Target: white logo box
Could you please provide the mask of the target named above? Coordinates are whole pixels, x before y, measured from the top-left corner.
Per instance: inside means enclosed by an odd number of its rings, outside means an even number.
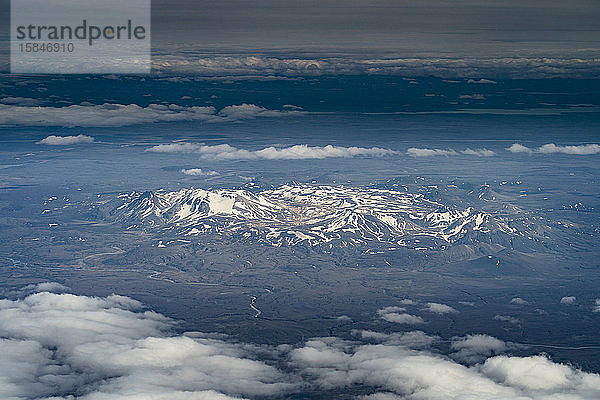
[[[151,72],[151,0],[11,0],[10,48],[11,52],[10,73],[53,74],[91,74],[98,73],[147,74]]]

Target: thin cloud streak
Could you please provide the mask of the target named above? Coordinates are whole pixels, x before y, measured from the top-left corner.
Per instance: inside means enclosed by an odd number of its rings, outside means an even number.
[[[217,145],[207,145],[191,143],[173,143],[154,146],[147,149],[148,152],[163,153],[195,153],[205,158],[221,160],[295,160],[312,159],[335,158],[346,158],[359,156],[372,157],[379,157],[396,153],[392,150],[375,147],[368,148],[356,147],[347,147],[327,145],[322,147],[320,146],[296,145],[288,147],[278,148],[273,146],[257,150],[251,150],[241,149],[227,144]]]
[[[483,148],[484,149],[475,149],[467,148],[461,151],[457,151],[453,149],[421,148],[410,148],[407,150],[407,154],[414,157],[446,156],[455,156],[460,154],[474,156],[483,157],[487,157],[494,156],[495,152],[491,150]]]
[[[214,122],[220,122],[241,120],[262,117],[282,117],[302,115],[303,111],[287,110],[271,110],[251,104],[232,105],[218,111],[213,107],[194,106],[186,107],[174,104],[167,105],[153,104],[143,107],[136,104],[114,104],[106,103],[101,105],[73,105],[62,107],[29,107],[18,105],[0,104],[0,125],[35,126],[95,127],[112,127],[163,122],[197,121]]]

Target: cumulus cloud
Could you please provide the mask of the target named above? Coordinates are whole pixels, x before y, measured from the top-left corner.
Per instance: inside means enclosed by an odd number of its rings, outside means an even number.
[[[192,106],[188,107],[172,104],[168,105],[156,104],[151,104],[145,107],[134,104],[111,104],[107,103],[101,105],[85,104],[62,107],[29,107],[20,105],[0,104],[0,125],[47,126],[81,126],[85,127],[92,126],[102,127],[109,126],[123,126],[147,123],[187,121],[204,121],[211,122],[230,121],[260,117],[277,117],[299,115],[304,112],[293,110],[271,110],[251,104],[246,104],[230,106],[218,111],[213,107]]]
[[[403,399],[476,399],[480,400],[568,398],[572,400],[588,400],[600,398],[600,376],[554,362],[544,356],[516,357],[503,354],[513,345],[485,335],[470,335],[451,339],[451,357],[468,362],[465,366],[450,358],[433,352],[429,347],[440,339],[420,331],[384,333],[369,331],[351,331],[356,340],[344,340],[336,337],[314,338],[301,345],[260,346],[232,341],[227,336],[195,332],[175,334],[173,321],[157,313],[146,310],[142,304],[130,298],[116,295],[101,298],[41,292],[16,300],[0,299],[0,398],[22,400],[35,398],[56,400],[79,399],[84,400],[119,399],[230,400],[235,398],[300,397],[306,393],[324,393],[330,389],[352,396],[353,392],[374,400]],[[388,313],[401,312],[401,306],[383,309]],[[39,286],[50,288],[57,285]]]
[[[513,153],[532,153],[551,154],[558,153],[574,155],[592,155],[600,153],[600,144],[571,145],[561,146],[551,143],[543,145],[537,148],[532,148],[516,143],[515,143],[506,149]]]
[[[33,285],[28,285],[23,288],[23,291],[28,292],[53,292],[57,293],[64,292],[69,290],[69,288],[59,283],[55,282],[44,282]]]
[[[483,364],[465,366],[447,358],[430,352],[383,344],[353,344],[333,338],[322,338],[308,341],[304,347],[292,350],[290,354],[290,361],[311,379],[312,383],[326,389],[340,389],[355,386],[372,388],[373,392],[363,397],[370,399],[416,399],[443,400],[476,399],[480,400],[517,399],[538,400],[552,398],[568,398],[573,400],[596,399],[600,393],[600,376],[583,372],[566,365],[555,363],[543,356],[525,357],[496,356],[486,359]]]
[[[600,145],[596,144],[592,144],[571,146],[558,146],[554,144],[550,143],[551,144],[546,144],[537,149],[537,152],[547,154],[558,153],[580,155],[591,155],[600,153]]]
[[[172,323],[167,317],[144,309],[140,303],[130,298],[114,295],[104,298],[100,298],[43,292],[31,295],[21,300],[0,300],[0,397],[19,399],[52,397],[57,399],[70,398],[73,393],[80,399],[150,398],[157,399],[229,399],[239,396],[257,396],[278,395],[296,386],[288,377],[273,367],[254,359],[251,348],[201,334],[171,335]]]
[[[402,307],[394,306],[389,306],[382,309],[380,309],[376,312],[380,315],[388,313],[406,311],[406,308]]]
[[[561,304],[571,304],[575,303],[576,299],[576,297],[574,296],[565,296],[561,298],[560,303]]]
[[[458,311],[452,307],[445,304],[431,302],[427,303],[426,302],[426,306],[425,310],[426,310],[433,313],[439,314],[458,313]]]
[[[425,322],[421,317],[405,313],[405,309],[401,307],[392,306],[377,310],[378,315],[384,320],[389,322],[412,325],[418,324],[422,324]]]
[[[284,111],[276,110],[271,110],[251,104],[242,104],[240,105],[234,105],[223,108],[218,114],[218,116],[231,120],[251,119],[259,117],[278,117],[284,115],[298,115],[303,113],[297,110],[289,111],[289,108]]]
[[[482,157],[489,157],[495,155],[495,152],[491,150],[483,148],[484,149],[475,149],[467,148],[459,152],[453,149],[443,149],[417,148],[410,148],[407,150],[407,154],[416,157],[443,156],[451,156],[460,154],[477,156]]]
[[[321,159],[325,158],[365,156],[377,157],[394,154],[392,150],[375,147],[368,148],[354,147],[345,147],[328,145],[322,147],[318,146],[298,145],[280,148],[276,147],[269,147],[258,150],[251,150],[241,149],[227,144],[215,145],[207,145],[191,143],[172,143],[154,146],[147,149],[148,152],[167,153],[195,153],[206,158],[222,160],[282,160],[305,159]]]
[[[437,336],[428,335],[422,331],[399,332],[390,333],[390,334],[366,330],[352,330],[351,333],[355,336],[359,336],[361,339],[389,345],[395,345],[404,346],[412,348],[428,348],[441,339]]]
[[[51,135],[37,142],[37,144],[54,145],[71,145],[81,143],[90,143],[94,142],[94,138],[86,135],[81,134],[76,136],[59,136]]]
[[[488,335],[480,334],[475,334],[452,338],[450,347],[453,352],[449,355],[454,359],[469,364],[475,364],[483,361],[489,357],[502,354],[510,349],[517,348],[517,346],[512,343],[508,343]]]
[[[487,149],[472,149],[468,148],[460,152],[467,155],[471,155],[483,157],[489,157],[495,155],[495,152],[491,150]]]
[[[180,172],[187,175],[194,176],[215,176],[219,175],[219,173],[215,171],[210,171],[203,170],[199,168],[194,168],[190,169],[181,169]]]
[[[515,297],[510,300],[510,301],[511,304],[524,305],[530,304],[527,301],[519,297]]]
[[[598,393],[600,381],[600,376],[582,373],[566,365],[555,363],[543,356],[519,357],[498,356],[488,359],[481,368],[481,372],[492,379],[502,384],[528,392],[538,392],[542,397],[546,393],[567,392],[577,387],[582,390],[581,397],[586,398],[594,393]],[[594,387],[586,396],[585,389],[590,386]]]
[[[532,149],[517,143],[515,143],[506,149],[506,150],[511,152],[514,153],[528,153],[532,152]]]
[[[35,293],[40,292],[46,292],[61,293],[69,291],[69,288],[59,283],[55,282],[42,282],[37,284],[30,284],[20,288],[16,289],[8,290],[4,290],[0,289],[1,296],[4,296],[12,298],[18,298]]]

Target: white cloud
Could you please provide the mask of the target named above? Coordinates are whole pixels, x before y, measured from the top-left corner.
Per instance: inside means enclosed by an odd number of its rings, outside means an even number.
[[[537,150],[540,153],[548,154],[557,153],[569,154],[580,155],[591,155],[600,153],[600,145],[596,144],[592,144],[572,146],[558,146],[554,144],[550,143],[542,146]]]
[[[600,398],[600,376],[553,362],[544,356],[517,357],[497,354],[511,349],[513,345],[486,335],[469,335],[451,340],[452,357],[472,364],[477,357],[479,364],[466,366],[428,349],[440,339],[420,331],[384,333],[369,331],[353,331],[356,342],[333,337],[315,338],[298,347],[287,345],[268,347],[229,341],[225,335],[209,335],[198,332],[175,334],[173,321],[159,314],[145,310],[142,304],[130,298],[114,295],[102,298],[42,292],[17,300],[0,300],[0,398],[18,400],[36,398],[62,400],[77,398],[81,400],[133,399],[182,400],[230,400],[234,398],[299,397],[306,393],[323,393],[330,388],[351,397],[354,390],[371,400],[421,399],[436,400],[478,399],[483,400],[518,399],[536,400],[551,399],[590,400]],[[391,313],[401,311],[400,307],[381,309]]]
[[[490,157],[496,154],[492,150],[484,149],[475,149],[467,148],[459,152],[453,149],[446,149],[414,148],[410,148],[407,150],[407,154],[416,157],[443,156],[451,156],[460,154],[477,156],[482,157]]]
[[[416,157],[438,156],[442,156],[457,155],[456,151],[451,149],[447,150],[439,149],[417,148],[410,148],[407,150],[407,154]]]
[[[600,375],[581,372],[569,366],[555,363],[543,356],[527,357],[511,357],[502,355],[489,358],[482,364],[467,367],[429,351],[419,351],[400,346],[381,344],[354,344],[330,338],[309,340],[304,347],[290,351],[290,359],[304,374],[312,377],[312,383],[326,389],[341,389],[355,386],[372,388],[370,399],[398,399],[458,400],[466,399],[489,400],[512,399],[532,400],[553,399],[587,400],[596,399],[600,394]]]
[[[565,296],[561,298],[560,303],[561,304],[571,304],[575,303],[576,299],[576,297],[574,296]]]
[[[452,358],[465,363],[472,364],[479,363],[492,356],[501,354],[511,348],[516,347],[510,343],[508,344],[498,339],[488,335],[478,334],[474,334],[461,337],[456,337],[452,338],[450,349],[454,351],[451,355]]]
[[[431,303],[426,303],[426,310],[433,313],[439,314],[458,313],[458,311],[452,307],[445,304],[430,302]]]
[[[258,150],[250,150],[242,149],[225,144],[217,145],[207,145],[191,143],[173,143],[159,145],[148,148],[147,151],[151,152],[166,153],[196,153],[203,157],[212,159],[225,160],[281,160],[304,159],[318,159],[340,157],[344,157],[367,156],[376,157],[394,154],[394,151],[376,147],[369,148],[353,147],[345,147],[328,145],[323,147],[317,146],[297,145],[281,148],[269,147]]]
[[[231,79],[237,75],[247,79],[248,74],[256,79],[268,80],[302,76],[348,74],[356,75],[365,74],[388,74],[410,76],[434,76],[448,78],[465,78],[490,75],[519,79],[553,77],[597,77],[599,68],[597,59],[543,57],[461,58],[436,57],[378,58],[350,58],[346,57],[292,58],[252,55],[227,56],[199,54],[176,55],[170,54],[167,56],[153,55],[153,67],[157,72],[180,73],[187,76],[183,79]],[[470,84],[492,84],[497,82],[488,79],[467,79]],[[416,80],[406,80],[416,84]],[[164,79],[177,79],[170,77]]]
[[[558,364],[554,363],[544,356],[521,357],[516,357],[498,356],[487,360],[481,368],[481,372],[498,382],[502,384],[526,391],[533,392],[567,392],[574,387],[579,387],[584,390],[590,383],[595,386],[600,383],[600,376],[588,376],[566,365]]]
[[[468,148],[464,150],[461,153],[468,155],[473,155],[483,157],[489,157],[495,155],[495,152],[491,150],[487,149],[472,149]]]
[[[66,399],[76,392],[81,400],[126,398],[181,399],[230,399],[234,396],[262,396],[277,395],[296,387],[287,376],[275,368],[254,359],[252,346],[234,344],[202,334],[173,335],[168,333],[172,326],[170,319],[150,311],[144,311],[140,303],[129,298],[115,295],[104,298],[99,298],[42,292],[31,295],[21,300],[0,300],[0,398],[7,399],[45,398],[52,396]]]
[[[167,153],[187,153],[200,152],[201,149],[207,147],[218,147],[216,146],[208,146],[200,145],[192,143],[172,143],[170,144],[163,144],[151,147],[146,150],[150,152]],[[224,146],[230,147],[229,145],[219,145]]]
[[[414,331],[398,333],[396,332],[389,334],[365,330],[352,330],[352,334],[359,337],[364,340],[368,340],[389,345],[393,345],[404,346],[417,349],[418,348],[428,348],[441,339],[437,336],[432,336],[420,331]]]
[[[467,83],[472,84],[496,84],[497,82],[495,81],[483,78],[482,79],[476,80],[472,79],[468,79]]]
[[[271,110],[251,104],[243,104],[239,105],[234,105],[223,108],[218,114],[219,116],[229,120],[252,119],[258,117],[276,117],[284,115],[298,115],[302,113],[301,111],[287,111]]]
[[[529,148],[520,144],[516,143],[515,143],[505,150],[512,152],[513,153],[529,153],[533,151]]]
[[[389,306],[382,309],[380,309],[376,312],[380,315],[388,313],[406,311],[406,308],[402,307],[394,306]]]
[[[145,107],[134,104],[111,104],[107,103],[100,105],[85,104],[62,107],[28,107],[20,105],[14,105],[0,104],[0,125],[47,126],[81,126],[85,127],[92,126],[104,127],[109,126],[121,126],[159,122],[198,121],[217,122],[262,117],[277,117],[297,115],[301,115],[303,111],[285,110],[270,110],[251,104],[228,106],[218,112],[214,107],[202,107],[198,106],[186,107],[173,104],[167,105],[151,104]]]
[[[95,141],[93,137],[81,134],[76,136],[59,136],[51,135],[37,142],[37,144],[54,145],[71,145],[79,143],[91,143]]]
[[[600,299],[596,299],[595,302],[595,306],[592,311],[593,312],[600,312]]]
[[[510,300],[510,301],[511,304],[524,305],[530,304],[527,301],[519,297],[515,297]]]
[[[69,290],[69,288],[59,283],[55,282],[44,282],[33,285],[28,285],[23,288],[22,291],[27,292],[53,292],[57,293],[64,292]]]
[[[199,168],[194,168],[192,169],[181,169],[180,172],[187,175],[194,176],[215,176],[219,175],[219,173],[215,171],[206,171]]]
[[[377,310],[378,315],[384,320],[395,323],[413,325],[418,324],[422,324],[425,322],[421,317],[413,315],[406,313],[404,313],[405,309],[401,307],[392,306]]]
[[[530,148],[514,142],[507,150],[514,153],[532,153],[551,154],[558,153],[574,155],[592,155],[600,153],[600,145],[596,144],[574,145],[559,146],[552,143],[543,145],[538,148]]]

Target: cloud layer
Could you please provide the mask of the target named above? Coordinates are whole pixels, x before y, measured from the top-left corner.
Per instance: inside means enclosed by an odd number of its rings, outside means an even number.
[[[511,343],[507,343],[491,336],[479,334],[475,334],[473,335],[467,335],[463,337],[457,337],[452,339],[450,348],[454,351],[451,355],[453,359],[470,364],[475,364],[484,361],[489,357],[501,354],[511,349],[519,347]]]
[[[93,137],[81,134],[76,136],[59,136],[51,135],[37,142],[37,144],[54,145],[71,145],[81,143],[91,143],[95,141]]]
[[[143,399],[228,399],[239,396],[262,396],[279,394],[296,387],[289,377],[273,367],[248,357],[261,351],[251,346],[230,343],[198,333],[174,336],[169,334],[172,324],[168,318],[150,311],[145,311],[140,303],[129,298],[115,295],[104,298],[99,298],[44,292],[31,295],[22,300],[0,300],[0,398],[9,399],[44,398],[54,396],[65,398],[74,392],[81,399]]]
[[[495,155],[495,152],[491,150],[483,148],[484,149],[475,149],[467,148],[461,151],[457,151],[453,149],[443,149],[417,148],[410,148],[407,150],[407,154],[416,157],[443,156],[452,156],[461,154],[482,157],[489,157]]]
[[[355,386],[374,388],[373,393],[363,398],[376,399],[426,399],[430,400],[475,399],[480,400],[523,399],[592,399],[600,393],[600,376],[581,372],[565,365],[555,363],[543,356],[513,357],[502,355],[488,358],[482,363],[467,367],[442,356],[401,346],[386,344],[352,344],[333,337],[309,340],[304,347],[293,350],[290,354],[291,361],[312,379],[312,383],[326,389],[337,389]],[[502,345],[483,342],[484,349]]]
[[[451,339],[449,358],[430,350],[441,338],[419,331],[384,333],[372,331],[352,331],[352,341],[334,337],[313,338],[299,346],[283,345],[272,347],[236,342],[222,335],[193,332],[175,334],[173,321],[160,314],[147,310],[136,299],[115,295],[101,298],[41,292],[16,300],[0,299],[0,398],[17,400],[34,398],[60,400],[77,398],[83,400],[118,399],[207,399],[260,398],[272,396],[298,396],[304,393],[321,393],[325,399],[329,389],[350,397],[357,392],[369,399],[468,399],[489,400],[512,399],[558,399],[583,400],[600,398],[600,376],[553,362],[545,356],[516,357],[505,354],[517,346],[486,335],[469,335]],[[24,290],[65,290],[62,285],[44,284]],[[379,311],[381,315],[400,314],[402,307],[388,307]]]
[[[318,146],[296,145],[283,148],[269,147],[259,150],[247,150],[238,148],[227,144],[217,145],[206,145],[190,143],[173,143],[154,146],[147,149],[148,152],[167,153],[196,153],[203,157],[221,160],[282,160],[305,159],[318,159],[340,157],[344,157],[367,156],[376,157],[394,154],[394,151],[376,147],[369,148],[353,147],[345,147],[328,145],[322,147]]]
[[[276,117],[298,115],[302,114],[302,111],[284,110],[271,110],[251,104],[245,104],[229,106],[218,111],[213,107],[204,107],[196,106],[186,107],[173,104],[167,105],[154,104],[144,107],[134,104],[106,104],[99,105],[74,105],[63,107],[29,107],[20,105],[0,104],[0,125],[40,126],[93,127],[120,126],[160,122],[195,121],[220,122],[261,117]]]
[[[457,58],[439,57],[375,58],[324,57],[316,58],[290,58],[255,55],[242,55],[208,56],[204,53],[189,54],[178,56],[171,54],[167,57],[159,55],[153,57],[153,69],[159,72],[190,74],[205,76],[247,75],[262,76],[284,75],[291,76],[351,74],[386,74],[410,76],[433,76],[451,78],[469,78],[468,82],[474,84],[496,84],[493,80],[479,77],[488,75],[497,77],[516,78],[575,77],[597,77],[600,69],[600,64],[596,58],[523,57]]]
[[[551,143],[543,145],[537,148],[531,148],[517,143],[515,143],[506,149],[513,153],[532,153],[551,154],[558,153],[576,155],[592,155],[600,153],[600,145],[596,144],[576,145],[561,146]]]

